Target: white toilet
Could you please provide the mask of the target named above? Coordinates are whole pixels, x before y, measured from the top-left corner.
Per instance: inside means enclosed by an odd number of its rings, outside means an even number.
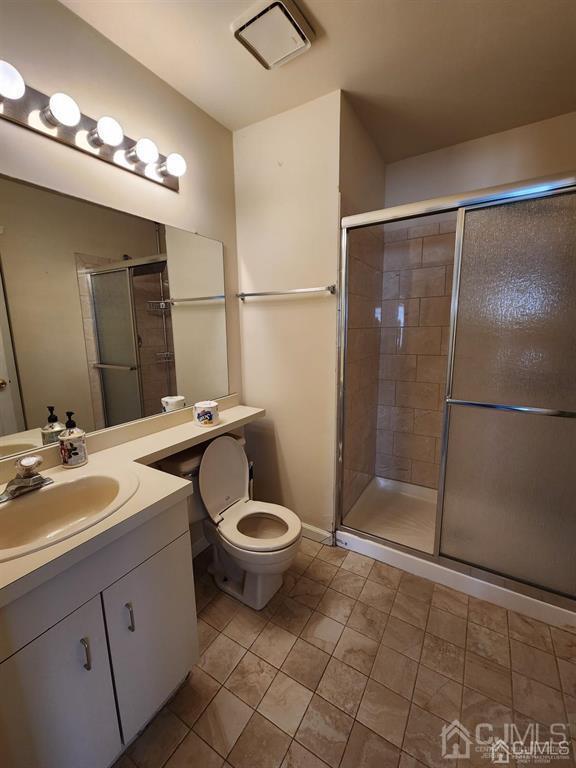
[[[204,452],[200,466],[199,479],[200,494],[211,520],[205,521],[205,536],[213,546],[214,557],[212,571],[216,583],[224,591],[256,610],[263,608],[282,585],[284,572],[290,567],[297,553],[302,529],[301,521],[293,511],[281,506],[249,499],[249,467],[246,455],[240,442],[232,437],[224,436],[212,441]]]

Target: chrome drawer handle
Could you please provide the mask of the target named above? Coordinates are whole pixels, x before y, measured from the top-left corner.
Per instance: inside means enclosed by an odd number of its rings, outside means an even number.
[[[135,632],[135,624],[134,611],[133,606],[131,602],[127,602],[124,606],[128,609],[130,618],[130,622],[128,627],[129,631],[134,632]]]
[[[92,668],[92,659],[89,638],[81,638],[80,642],[84,648],[86,661],[83,666],[89,672]]]

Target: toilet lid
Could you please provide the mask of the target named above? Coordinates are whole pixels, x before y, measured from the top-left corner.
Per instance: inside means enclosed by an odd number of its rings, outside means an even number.
[[[223,511],[241,499],[248,497],[249,468],[246,455],[240,443],[232,437],[224,436],[216,439],[208,445],[203,455],[199,472],[199,484],[201,497],[210,516],[215,522],[219,522]]]

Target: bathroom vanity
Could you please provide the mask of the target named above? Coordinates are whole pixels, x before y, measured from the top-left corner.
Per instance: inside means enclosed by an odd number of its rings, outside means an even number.
[[[263,410],[239,406],[223,411],[221,425],[204,429],[189,422],[94,453],[86,467],[67,471],[57,467],[42,473],[54,479],[53,485],[28,495],[39,497],[70,482],[71,476],[95,479],[111,473],[133,485],[132,494],[109,515],[72,536],[19,557],[2,561],[2,540],[0,535],[0,765],[20,768],[108,768],[184,680],[197,658],[196,617],[187,500],[193,488],[189,482],[157,470],[147,464],[240,427],[262,414]],[[22,500],[8,502],[16,515]]]

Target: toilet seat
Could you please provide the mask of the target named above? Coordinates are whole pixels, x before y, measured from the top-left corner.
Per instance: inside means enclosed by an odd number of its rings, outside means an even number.
[[[279,505],[247,499],[242,499],[224,511],[221,521],[218,525],[218,530],[221,536],[231,544],[241,549],[256,552],[269,552],[281,550],[290,546],[298,540],[301,534],[301,522],[297,515],[290,510]],[[265,537],[256,537],[242,532],[239,528],[243,523],[249,525],[251,521],[247,519],[254,516],[262,516],[262,529],[266,528],[266,517],[272,521],[272,525],[283,524],[284,530],[277,535],[273,535],[273,531],[268,531],[269,535]]]

